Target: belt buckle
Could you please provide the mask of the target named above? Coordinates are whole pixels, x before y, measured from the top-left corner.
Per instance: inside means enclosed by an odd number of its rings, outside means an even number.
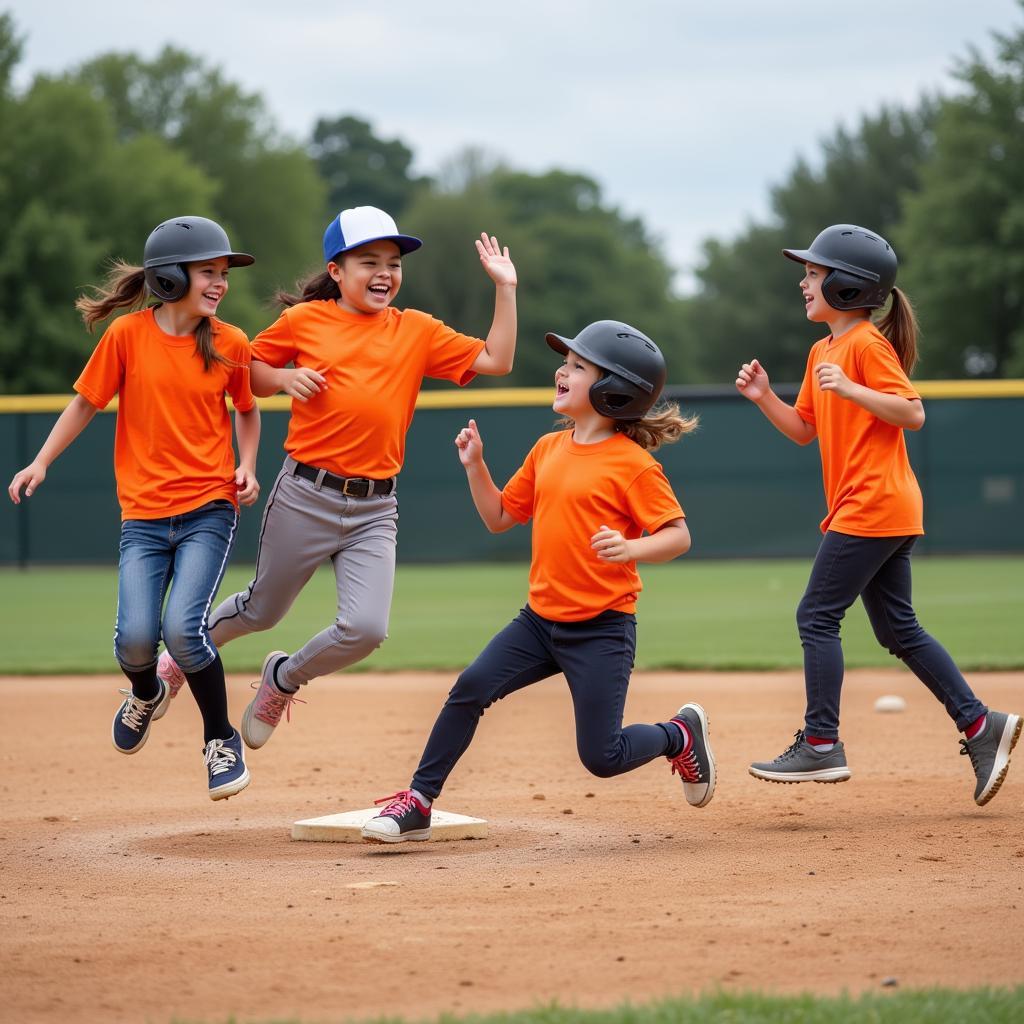
[[[367,489],[365,493],[359,493],[349,490],[349,485],[353,483],[362,482],[356,478],[346,478],[341,493],[345,496],[360,497],[367,496],[372,492],[368,481],[366,481],[367,485]]]

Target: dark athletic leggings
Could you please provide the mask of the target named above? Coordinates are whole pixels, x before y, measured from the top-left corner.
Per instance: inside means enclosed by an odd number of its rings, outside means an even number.
[[[682,734],[670,723],[622,727],[625,699],[635,654],[636,622],[634,615],[611,611],[581,622],[568,623],[546,620],[527,607],[487,645],[474,662],[460,675],[434,725],[411,786],[432,799],[440,795],[446,779],[470,743],[485,709],[497,700],[559,672],[565,673],[574,705],[577,747],[582,764],[596,776],[609,777],[630,771],[662,755],[674,756],[682,746]]]
[[[944,706],[960,732],[986,712],[944,647],[920,626],[911,603],[911,552],[917,537],[861,537],[826,531],[816,556],[806,591],[797,609],[797,622],[803,647],[807,704],[805,727],[807,734],[833,740],[838,738],[840,694],[844,669],[839,627],[846,611],[860,595],[878,642],[907,665]]]

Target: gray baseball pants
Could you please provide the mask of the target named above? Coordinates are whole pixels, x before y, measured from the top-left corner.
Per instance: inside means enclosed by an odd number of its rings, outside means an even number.
[[[211,613],[209,633],[218,649],[237,637],[270,628],[280,621],[317,568],[328,559],[334,564],[337,593],[337,614],[334,622],[314,636],[278,669],[278,681],[295,688],[311,679],[344,669],[368,656],[386,639],[394,579],[398,513],[395,493],[385,496],[351,497],[294,475],[295,462],[288,456],[266,503],[261,527],[255,577],[246,590],[228,597]]]

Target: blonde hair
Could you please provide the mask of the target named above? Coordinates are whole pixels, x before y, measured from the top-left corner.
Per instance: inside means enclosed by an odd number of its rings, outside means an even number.
[[[876,327],[891,343],[899,359],[905,373],[909,376],[917,363],[918,357],[917,343],[918,325],[912,305],[905,293],[893,286],[889,311],[875,323]]]
[[[677,403],[664,403],[653,408],[640,420],[614,423],[616,432],[624,434],[641,447],[652,452],[658,450],[662,445],[676,442],[684,435],[695,431],[699,424],[699,416],[683,416]],[[563,417],[556,425],[567,429],[574,426],[574,421],[568,417]]]
[[[148,300],[144,269],[129,264],[121,260],[114,260],[102,285],[93,287],[91,295],[81,295],[74,304],[91,332],[96,323],[103,321],[115,310],[125,308],[134,311],[145,308]],[[193,331],[196,343],[195,352],[203,358],[204,372],[209,370],[214,362],[232,366],[238,365],[222,355],[216,348],[213,341],[215,332],[210,318],[203,316]]]

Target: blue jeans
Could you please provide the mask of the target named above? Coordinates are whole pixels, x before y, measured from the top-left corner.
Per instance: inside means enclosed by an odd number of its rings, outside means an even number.
[[[499,699],[560,672],[565,674],[574,707],[578,756],[586,770],[604,779],[630,771],[668,752],[678,730],[668,724],[634,724],[623,728],[624,706],[635,654],[636,622],[634,615],[610,610],[591,619],[577,622],[557,622],[545,619],[527,607],[491,641],[473,663],[460,675],[435,723],[410,786],[432,799],[437,799],[450,772],[470,744],[484,710]]]
[[[121,531],[117,613],[113,652],[120,666],[127,671],[144,671],[155,665],[160,638],[183,672],[197,672],[212,663],[218,654],[208,635],[208,615],[223,576],[236,534],[237,512],[230,502],[216,501],[184,514],[153,520],[124,520]]]
[[[911,670],[944,706],[960,732],[986,712],[945,648],[920,626],[911,602],[911,553],[917,536],[861,537],[826,531],[816,556],[807,587],[796,614],[803,649],[807,703],[805,733],[826,739],[838,739],[840,693],[844,674],[844,664],[839,627],[846,611],[860,595],[877,641]]]

